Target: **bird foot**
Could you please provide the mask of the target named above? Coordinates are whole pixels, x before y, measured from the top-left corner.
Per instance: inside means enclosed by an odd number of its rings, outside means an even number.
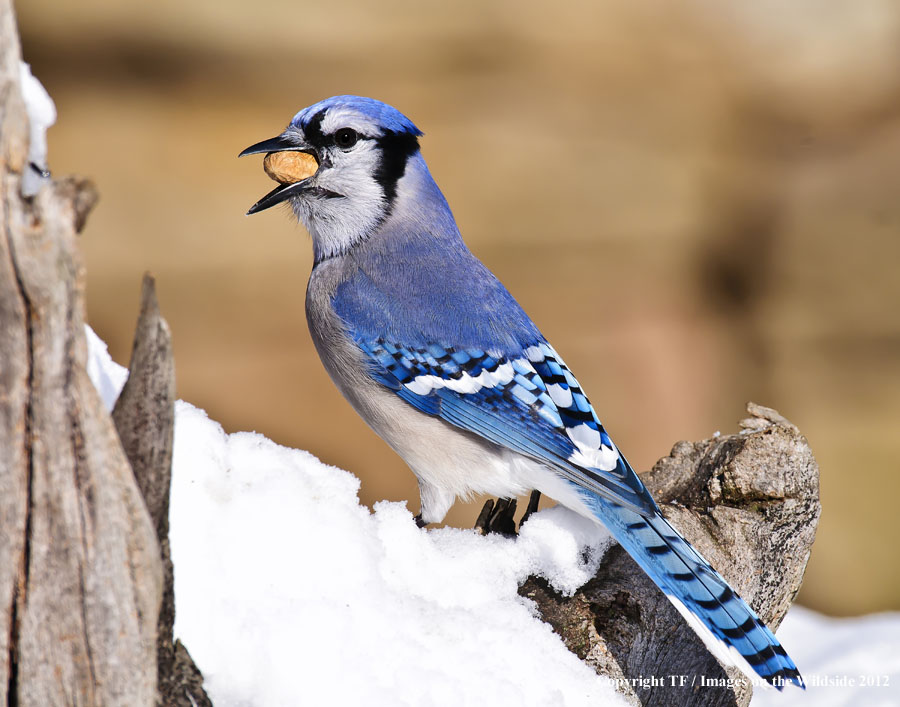
[[[517,507],[517,500],[500,498],[495,501],[489,498],[485,503],[475,523],[475,529],[483,535],[495,533],[508,537],[517,537],[517,531],[514,518]],[[540,498],[540,492],[535,490],[531,494],[528,505],[519,524],[519,528],[532,513],[537,510]]]

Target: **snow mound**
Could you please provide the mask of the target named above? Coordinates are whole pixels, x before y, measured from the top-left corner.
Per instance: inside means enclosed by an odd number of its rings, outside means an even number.
[[[793,707],[854,707],[858,705],[869,707],[895,707],[900,704],[900,613],[888,613],[841,619],[828,617],[795,605],[790,610],[778,632],[779,639],[788,647],[807,684],[807,691],[792,690],[789,704]],[[781,707],[786,704],[783,696],[773,690],[756,690],[751,707]]]
[[[111,412],[120,393],[128,377],[128,369],[114,362],[109,354],[107,344],[98,337],[90,327],[86,325],[85,330],[88,349],[88,355],[86,368],[89,376],[101,397],[107,410]]]
[[[594,705],[618,701],[610,687],[572,654],[517,594],[518,584],[536,570],[565,590],[572,590],[589,577],[574,530],[547,517],[528,525],[519,542],[455,529],[419,530],[404,504],[381,502],[372,514],[358,502],[359,479],[347,472],[325,465],[306,452],[284,448],[255,433],[227,434],[201,411],[181,401],[177,406],[171,520],[172,557],[176,567],[177,635],[183,639],[203,672],[215,705],[354,704],[379,705],[464,705],[473,704]]]

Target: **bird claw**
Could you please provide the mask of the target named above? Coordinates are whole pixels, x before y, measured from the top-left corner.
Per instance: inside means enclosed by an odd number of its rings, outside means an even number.
[[[506,537],[517,537],[516,524],[514,518],[517,508],[517,500],[500,498],[495,502],[492,498],[486,501],[475,523],[474,527],[480,534],[485,535],[492,533],[500,534]],[[527,508],[519,524],[519,529],[525,520],[537,509],[540,497],[540,491],[532,491]]]
[[[527,507],[519,523],[520,531],[522,526],[533,513],[537,511],[540,502],[541,494],[539,490],[532,490]]]

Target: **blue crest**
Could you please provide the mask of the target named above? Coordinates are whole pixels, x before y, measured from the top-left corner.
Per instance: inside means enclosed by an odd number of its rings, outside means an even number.
[[[412,121],[395,108],[380,101],[370,98],[351,95],[341,95],[328,98],[306,108],[297,113],[292,120],[291,124],[302,129],[306,127],[310,120],[322,111],[337,107],[348,108],[370,118],[382,128],[395,133],[407,133],[417,137],[424,135]]]

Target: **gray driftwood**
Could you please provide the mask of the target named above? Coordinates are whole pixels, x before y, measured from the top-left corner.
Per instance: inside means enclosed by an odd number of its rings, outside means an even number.
[[[202,688],[202,677],[182,644],[172,641],[174,601],[168,542],[168,513],[174,415],[174,369],[169,331],[157,308],[152,279],[146,278],[129,379],[114,411],[115,425],[85,371],[84,270],[76,239],[97,196],[89,182],[75,179],[48,181],[34,198],[23,198],[20,185],[28,164],[28,121],[19,85],[19,44],[10,0],[0,0],[0,493],[0,698],[6,705],[185,705],[211,705]]]
[[[696,442],[681,442],[642,477],[668,520],[708,559],[773,630],[777,628],[798,591],[810,553],[820,512],[817,465],[805,437],[778,413],[751,403],[740,433]],[[748,705],[753,688],[736,669],[723,669],[656,586],[618,545],[606,554],[597,575],[571,597],[561,597],[540,578],[528,578],[519,593],[535,601],[542,618],[553,626],[570,649],[602,675],[610,676],[635,705]],[[724,682],[735,678],[734,688],[709,686],[709,681]]]
[[[28,151],[28,122],[19,86],[19,46],[10,0],[0,0],[0,323],[0,699],[8,705],[154,705],[156,694],[156,626],[162,586],[161,562],[154,529],[111,420],[85,370],[86,347],[83,324],[84,272],[77,246],[76,225],[91,199],[89,186],[72,180],[48,183],[32,200],[21,197],[20,185]]]
[[[175,370],[170,330],[160,313],[155,291],[155,280],[145,273],[142,289],[141,308],[135,333],[128,378],[116,403],[112,415],[116,428],[155,527],[163,565],[163,595],[159,615],[157,640],[158,704],[168,707],[204,707],[212,705],[202,686],[202,676],[181,641],[172,641],[175,614],[173,566],[170,553],[168,520],[174,432]]]

